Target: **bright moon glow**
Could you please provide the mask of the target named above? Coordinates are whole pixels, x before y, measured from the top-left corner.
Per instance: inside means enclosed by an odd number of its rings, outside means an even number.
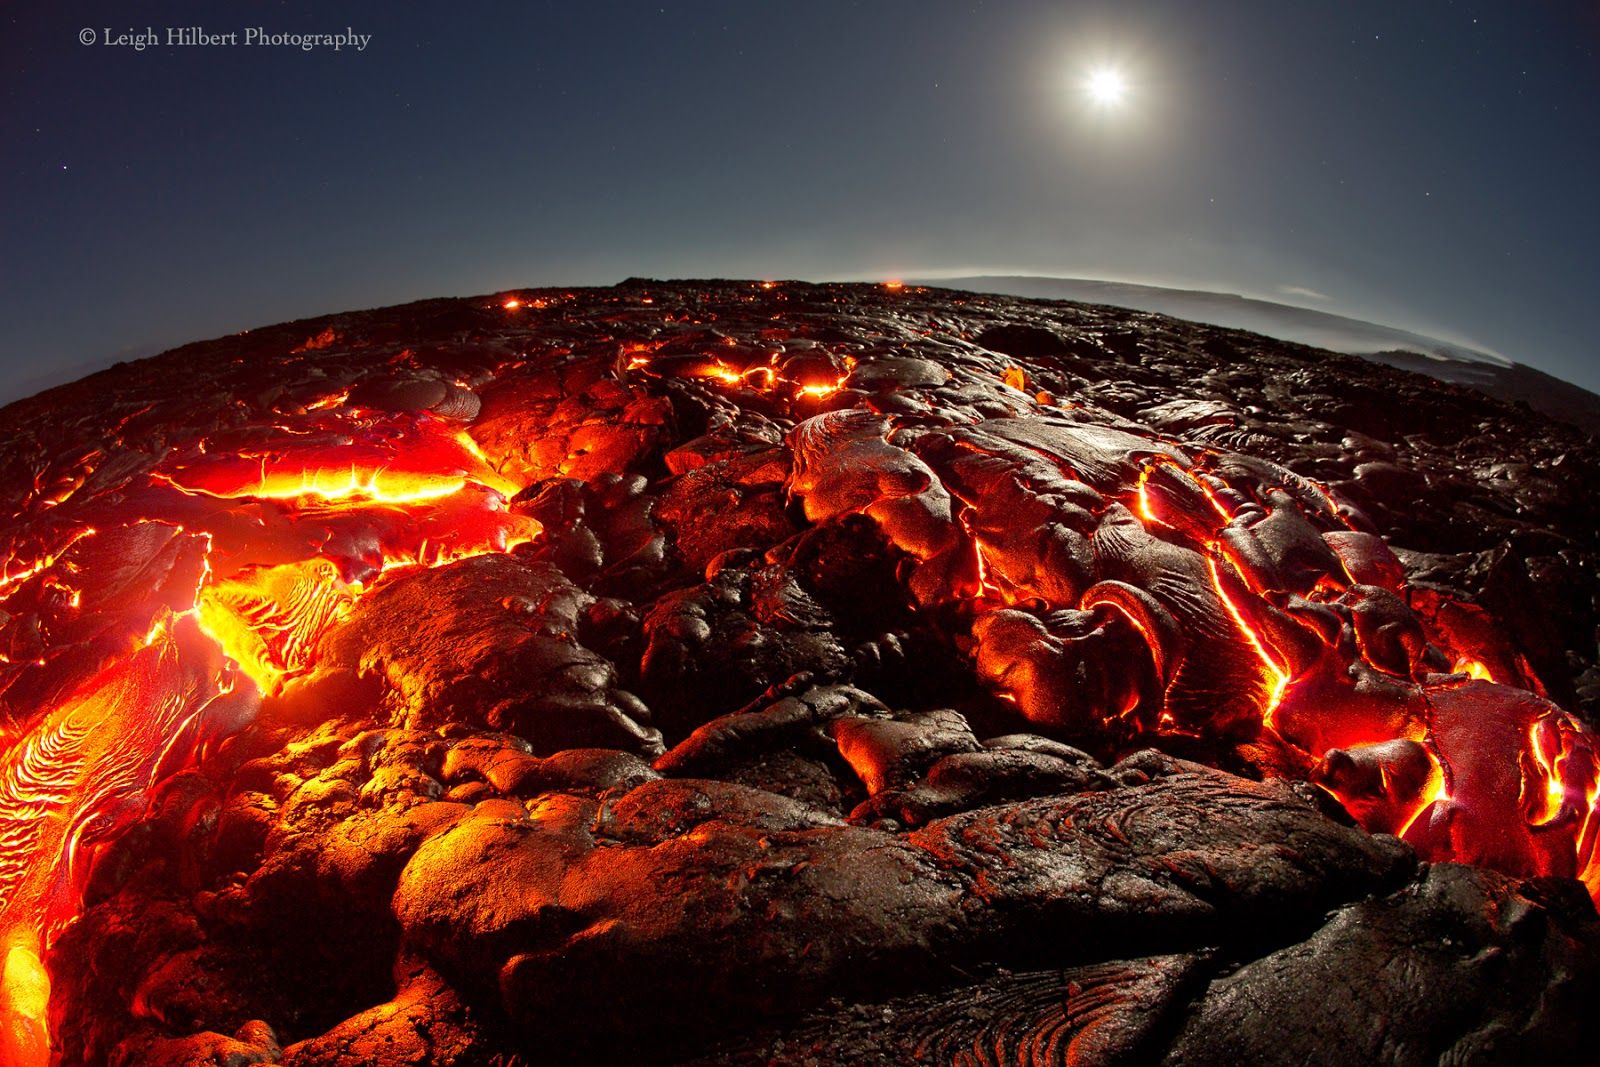
[[[1114,106],[1121,103],[1126,94],[1127,84],[1121,72],[1113,68],[1103,67],[1091,72],[1085,84],[1086,91],[1093,102],[1102,106]]]

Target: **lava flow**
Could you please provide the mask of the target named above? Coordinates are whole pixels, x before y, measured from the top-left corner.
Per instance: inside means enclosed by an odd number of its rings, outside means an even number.
[[[1578,879],[1600,898],[1600,762],[1557,638],[1502,613],[1537,577],[1547,594],[1577,533],[1533,529],[1534,495],[1495,474],[1487,436],[1445,463],[1438,441],[1464,438],[1445,417],[1391,445],[1308,412],[1262,414],[1324,379],[1360,397],[1358,372],[1218,330],[911,287],[760,283],[649,285],[436,302],[271,330],[116,370],[102,411],[48,399],[11,408],[10,483],[0,571],[0,1066],[244,1056],[239,1062],[326,1063],[441,1035],[437,1062],[550,1050],[551,1062],[607,1062],[638,1046],[703,1051],[764,1011],[781,1022],[839,995],[882,996],[900,976],[1027,971],[1062,943],[1081,961],[1148,951],[1129,1002],[1192,997],[1278,937],[1370,900],[1415,920],[1370,952],[1407,951],[1405,997],[1454,996],[1414,963],[1417,923],[1514,899],[1513,879]],[[1438,402],[1475,433],[1507,416],[1453,396]],[[1514,897],[1527,915],[1572,890],[1572,884]],[[1327,950],[1383,927],[1362,912]],[[1449,524],[1413,502],[1467,499]],[[1546,552],[1534,567],[1506,564],[1513,541]],[[1474,918],[1479,959],[1505,939]],[[1380,417],[1351,403],[1345,415],[1378,434]],[[1187,1015],[1138,1023],[1158,1040]],[[1477,865],[1419,874],[1413,858]],[[1427,477],[1401,465],[1408,447],[1429,458]],[[1469,539],[1499,521],[1504,550]]]
[[[48,1044],[44,1012],[49,987],[40,956],[76,911],[99,848],[141,817],[154,787],[251,722],[263,701],[315,668],[319,640],[371,586],[399,567],[432,566],[513,547],[536,536],[538,523],[507,510],[511,486],[492,469],[464,430],[430,414],[392,414],[347,407],[284,418],[248,436],[249,446],[222,449],[213,437],[173,449],[109,503],[72,491],[58,498],[30,498],[31,513],[13,528],[13,542],[51,544],[37,561],[7,568],[4,608],[9,617],[27,613],[42,641],[19,657],[15,641],[4,663],[3,686],[12,707],[26,699],[34,709],[28,729],[10,741],[0,770],[0,948],[6,961],[0,983],[0,1063],[42,1063]]]
[[[972,624],[978,673],[1032,720],[1075,737],[1170,732],[1245,738],[1265,728],[1315,761],[1311,776],[1372,829],[1402,833],[1426,858],[1467,860],[1522,873],[1579,877],[1600,894],[1594,813],[1597,783],[1592,734],[1539,695],[1543,687],[1523,662],[1508,685],[1497,685],[1477,655],[1413,611],[1401,566],[1357,509],[1341,505],[1328,489],[1278,467],[1211,450],[1188,455],[1179,442],[1143,441],[1117,430],[1061,423],[1023,407],[1034,419],[1000,418],[945,428],[847,409],[801,421],[793,433],[797,467],[789,485],[814,523],[865,514],[912,563],[908,589],[925,606],[948,601],[964,586],[981,592]],[[671,368],[741,388],[752,374],[719,356],[708,370],[677,357]],[[1143,672],[1126,667],[1129,642],[1145,644],[1151,667]],[[637,356],[628,368],[656,371],[664,361]],[[999,372],[1014,389],[1025,381],[1018,367]],[[1431,772],[1407,773],[1420,757]]]
[[[1262,461],[1056,420],[1047,413],[945,426],[837,410],[805,421],[795,430],[796,470],[790,484],[814,522],[863,513],[912,561],[908,589],[928,607],[951,601],[962,588],[976,590],[971,624],[977,673],[1030,720],[1074,739],[1115,738],[1124,747],[1173,734],[1243,743],[1266,774],[1307,773],[1370,830],[1399,834],[1427,859],[1475,862],[1518,874],[1578,877],[1600,895],[1595,747],[1592,733],[1542,696],[1542,685],[1523,660],[1507,656],[1494,629],[1453,632],[1434,621],[1460,606],[1408,587],[1402,566],[1358,510],[1338,502],[1326,488]],[[1491,679],[1485,658],[1504,661],[1507,685]],[[1281,756],[1256,739],[1274,737]]]

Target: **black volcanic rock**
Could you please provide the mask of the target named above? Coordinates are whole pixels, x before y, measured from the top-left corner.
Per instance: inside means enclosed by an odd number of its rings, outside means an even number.
[[[269,327],[125,365],[0,410],[0,494],[11,556],[59,559],[0,600],[0,713],[13,737],[41,727],[52,701],[138,643],[152,649],[196,586],[311,557],[325,563],[334,602],[290,584],[322,626],[301,643],[276,603],[239,600],[290,666],[253,713],[206,704],[183,760],[168,756],[87,840],[77,912],[45,954],[61,1064],[808,1064],[1584,1062],[1589,1006],[1600,989],[1600,918],[1576,879],[1418,859],[1475,814],[1438,801],[1402,839],[1356,826],[1392,790],[1429,779],[1422,740],[1471,768],[1478,734],[1523,736],[1552,722],[1538,689],[1586,720],[1599,711],[1600,453],[1578,432],[1513,406],[1364,361],[1141,313],[908,287],[631,280],[621,286],[434,301]],[[228,461],[329,440],[335,461],[370,435],[421,433],[467,489],[348,512],[318,498],[291,505],[217,491]],[[1251,651],[1244,628],[1333,696],[1262,723],[1265,651]],[[1314,713],[1334,703],[1416,725],[1380,752],[1363,752]],[[1465,679],[1445,649],[1465,650],[1502,685]],[[1516,789],[1517,755],[1476,780]],[[1557,813],[1521,838],[1575,833]],[[101,579],[73,600],[65,575]]]
[[[1594,435],[1600,432],[1600,395],[1536,369],[1462,344],[1309,308],[1202,290],[1186,290],[1097,280],[1023,276],[984,276],[951,279],[935,284],[1017,296],[1140,310],[1233,329],[1213,332],[1202,344],[1221,362],[1232,358],[1232,344],[1225,335],[1249,336],[1235,331],[1249,330],[1282,341],[1328,348],[1526,407]]]

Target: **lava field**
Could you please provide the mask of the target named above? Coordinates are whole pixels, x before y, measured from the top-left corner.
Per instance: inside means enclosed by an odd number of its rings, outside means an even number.
[[[1577,430],[1483,395],[1347,356],[1137,312],[897,285],[631,280],[611,289],[527,290],[406,305],[252,330],[110,369],[0,410],[0,1065],[449,1064],[941,1065],[1589,1062],[1600,986],[1600,741],[1600,448]]]

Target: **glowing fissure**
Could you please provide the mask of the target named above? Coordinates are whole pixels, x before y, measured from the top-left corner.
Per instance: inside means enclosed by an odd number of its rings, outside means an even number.
[[[1426,624],[1406,608],[1404,569],[1375,536],[1361,531],[1366,519],[1337,500],[1328,488],[1281,470],[1280,481],[1242,488],[1219,472],[1233,465],[1224,454],[1203,450],[1191,461],[1177,442],[1162,442],[1170,450],[1141,459],[1125,507],[1150,538],[1198,556],[1224,635],[1199,609],[1204,599],[1156,574],[1148,589],[1177,613],[1168,620],[1188,633],[1159,632],[1148,624],[1163,611],[1131,610],[1121,597],[1092,594],[1045,603],[1052,608],[1108,608],[1107,621],[1125,627],[1148,646],[1163,689],[1138,718],[1130,691],[1107,692],[1104,704],[1063,711],[1059,701],[1021,690],[1007,680],[1014,653],[993,657],[997,696],[1041,720],[1081,729],[1086,719],[1110,731],[1141,723],[1157,734],[1206,735],[1193,703],[1218,698],[1210,686],[1184,690],[1191,673],[1216,672],[1218,660],[1191,662],[1201,654],[1243,664],[1227,646],[1240,649],[1261,680],[1245,713],[1232,711],[1230,729],[1247,736],[1251,722],[1316,765],[1314,779],[1370,830],[1403,836],[1427,859],[1483,862],[1522,874],[1571,874],[1600,890],[1600,780],[1592,732],[1543,698],[1544,689],[1520,655],[1457,646],[1451,630]],[[1023,574],[996,575],[989,548],[976,537],[977,505],[967,498],[960,524],[976,560],[975,610],[985,613],[1042,599]],[[1267,538],[1284,535],[1284,522],[1302,521],[1331,551],[1333,566],[1305,576],[1298,596],[1281,586]],[[1507,759],[1519,766],[1520,793],[1509,799],[1489,786]],[[1056,637],[1068,648],[1095,638],[1069,633]],[[958,454],[984,452],[961,443]]]
[[[1266,694],[1261,709],[1261,724],[1269,730],[1274,728],[1275,715],[1293,679],[1292,672],[1268,646],[1267,642],[1226,588],[1218,564],[1219,558],[1227,563],[1231,574],[1248,588],[1245,578],[1222,552],[1219,544],[1213,540],[1204,545],[1211,588],[1231,621],[1262,665]],[[1157,470],[1175,471],[1196,490],[1217,517],[1207,528],[1208,535],[1215,537],[1236,518],[1234,510],[1221,500],[1210,476],[1185,466],[1170,456],[1156,456],[1143,464],[1136,484],[1134,512],[1145,526],[1171,527],[1156,509],[1150,489],[1150,480]],[[1148,640],[1150,636],[1146,628],[1139,624],[1138,629]]]
[[[845,357],[843,370],[834,372],[831,377],[810,372],[796,377],[787,376],[778,364],[776,354],[763,360],[755,360],[742,367],[736,366],[725,357],[718,357],[686,371],[688,375],[722,383],[727,386],[748,389],[762,393],[773,393],[786,389],[794,399],[819,400],[828,398],[846,387],[855,363],[853,357]],[[629,348],[623,369],[654,375],[662,372],[657,369],[657,361],[643,348]],[[731,345],[737,343],[732,337],[726,341]]]
[[[1396,836],[1404,840],[1418,818],[1435,804],[1449,800],[1449,793],[1444,771],[1436,755],[1430,750],[1426,750],[1431,769],[1426,786],[1420,790],[1412,808],[1399,825]]]
[[[261,698],[278,693],[286,680],[315,669],[319,642],[388,571],[505,551],[537,535],[538,523],[509,511],[506,498],[516,487],[497,474],[467,433],[427,415],[390,415],[315,404],[298,421],[286,422],[268,446],[230,452],[200,441],[151,473],[141,513],[120,526],[102,518],[79,527],[34,562],[11,560],[0,577],[0,605],[10,608],[43,601],[68,626],[78,623],[82,589],[91,593],[86,612],[103,610],[93,585],[97,573],[126,565],[112,555],[96,556],[96,532],[160,541],[176,563],[192,558],[188,577],[165,595],[118,606],[126,650],[74,684],[0,758],[0,1038],[0,1062],[34,1063],[47,1054],[44,1013],[49,981],[40,963],[55,934],[73,917],[95,856],[139,816],[157,784],[251,721]],[[36,662],[12,665],[7,688],[32,671],[61,669],[47,654]],[[339,532],[353,545],[383,545],[381,559],[338,551]],[[74,591],[63,605],[52,591],[70,580]],[[71,507],[50,499],[52,523]],[[295,534],[323,527],[328,534]]]
[[[1226,590],[1214,556],[1207,559],[1212,585],[1227,612],[1263,665],[1267,679],[1268,695],[1262,709],[1262,724],[1268,729],[1274,729],[1274,716],[1292,679],[1290,672],[1278,663],[1277,658],[1269,652],[1266,644],[1257,630],[1246,618],[1240,608]]]
[[[19,584],[47,571],[77,542],[96,533],[92,527],[86,527],[73,532],[66,542],[59,550],[36,561],[24,564],[15,571],[11,571],[8,566],[0,572],[0,591]]]
[[[1600,793],[1592,735],[1573,718],[1536,698],[1506,688],[1478,653],[1452,648],[1440,633],[1427,635],[1444,649],[1447,675],[1412,677],[1400,684],[1421,693],[1429,715],[1400,734],[1415,745],[1406,758],[1425,760],[1426,775],[1403,775],[1386,748],[1394,737],[1377,718],[1365,727],[1362,740],[1348,748],[1355,760],[1376,760],[1375,793],[1370,795],[1327,778],[1319,782],[1371,830],[1392,832],[1414,844],[1426,859],[1452,859],[1459,847],[1502,855],[1488,840],[1513,829],[1504,820],[1519,817],[1525,873],[1562,873],[1567,862],[1593,893],[1600,881],[1600,825],[1594,813]],[[1241,528],[1241,513],[1225,504],[1205,459],[1191,467],[1163,455],[1145,462],[1135,485],[1133,511],[1146,528],[1206,533],[1203,549],[1211,587],[1227,616],[1262,669],[1265,690],[1260,709],[1260,725],[1293,746],[1305,748],[1317,725],[1341,716],[1340,700],[1359,706],[1358,693],[1341,671],[1312,683],[1301,678],[1301,665],[1265,631],[1243,599],[1260,596],[1232,552],[1223,550],[1223,530]],[[1487,813],[1492,800],[1475,793],[1457,797],[1452,778],[1475,779],[1474,766],[1514,758],[1520,769],[1520,812]],[[1372,595],[1358,590],[1384,578],[1341,554],[1338,573],[1320,576],[1307,598],[1325,604],[1357,604]],[[1172,472],[1199,490],[1221,524],[1199,522],[1193,515],[1166,515],[1152,487],[1157,472]],[[1528,700],[1536,711],[1509,752],[1472,735],[1471,719],[1513,718]],[[1356,525],[1326,487],[1302,480],[1307,500],[1325,507],[1336,537],[1355,537]],[[1354,634],[1360,661],[1374,656],[1359,625]],[[1285,708],[1293,700],[1293,722],[1284,723]],[[1543,693],[1529,671],[1528,689]],[[1318,757],[1322,751],[1312,743],[1308,755]],[[1272,509],[1263,504],[1258,514],[1268,517]],[[1305,510],[1313,520],[1322,506]],[[1362,714],[1350,713],[1352,727]]]

